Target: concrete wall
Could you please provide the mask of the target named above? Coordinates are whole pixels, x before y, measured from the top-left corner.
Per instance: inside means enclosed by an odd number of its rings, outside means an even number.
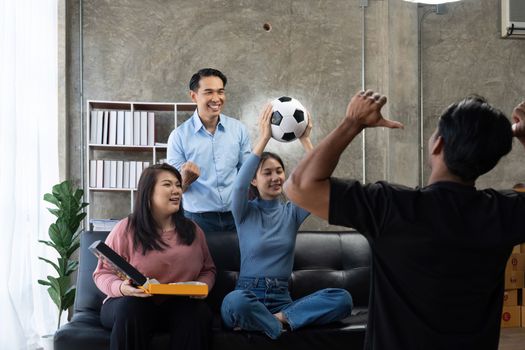
[[[263,1],[249,0],[223,1],[183,0],[171,1],[149,0],[85,0],[68,2],[68,70],[69,172],[71,177],[80,183],[82,169],[81,112],[86,100],[189,101],[187,84],[191,74],[200,68],[210,66],[222,70],[228,77],[226,113],[245,122],[255,139],[257,114],[266,101],[285,94],[296,97],[310,110],[314,118],[313,143],[317,143],[338,124],[343,115],[350,96],[361,88],[364,79],[365,86],[385,93],[390,98],[384,115],[405,123],[405,131],[367,130],[364,151],[361,138],[356,139],[343,156],[335,175],[373,181],[384,179],[413,186],[419,184],[418,161],[419,149],[418,104],[418,15],[427,10],[399,0],[370,0],[365,10],[360,7],[361,0],[279,0]],[[449,5],[445,15],[428,14],[422,22],[422,61],[424,89],[424,140],[433,132],[439,110],[470,92],[482,93],[508,114],[525,93],[521,84],[525,70],[520,62],[525,52],[525,41],[499,39],[499,0],[465,0]],[[481,179],[480,186],[508,187],[525,178],[525,166],[519,160],[520,152],[515,151],[495,170]],[[112,216],[125,215],[130,207],[126,196],[104,195],[91,205],[101,214]],[[290,171],[302,154],[300,143],[282,144],[271,141],[269,149],[282,155]],[[328,227],[325,222],[311,217],[302,228],[321,229]],[[272,24],[271,32],[263,29],[264,23]],[[82,33],[80,33],[80,6],[82,6]],[[362,61],[362,41],[364,37],[364,61]],[[366,29],[363,33],[363,10]]]

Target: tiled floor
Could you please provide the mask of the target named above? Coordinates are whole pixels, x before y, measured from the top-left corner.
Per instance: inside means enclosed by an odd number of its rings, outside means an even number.
[[[521,350],[525,349],[525,328],[506,328],[501,330],[499,350]]]

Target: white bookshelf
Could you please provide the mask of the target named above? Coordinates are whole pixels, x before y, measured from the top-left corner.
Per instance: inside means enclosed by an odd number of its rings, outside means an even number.
[[[149,164],[155,164],[166,157],[166,145],[170,132],[192,114],[196,107],[196,103],[161,102],[105,101],[95,100],[87,100],[85,127],[87,131],[86,159],[85,161],[86,179],[85,197],[90,204],[87,208],[86,227],[91,219],[120,219],[132,211],[139,173],[136,168]],[[128,184],[125,180],[126,161],[131,168],[135,162],[135,182],[129,183],[133,176],[128,176]],[[131,122],[131,132],[126,130]],[[111,205],[114,200],[116,205]],[[125,204],[123,208],[123,197]]]

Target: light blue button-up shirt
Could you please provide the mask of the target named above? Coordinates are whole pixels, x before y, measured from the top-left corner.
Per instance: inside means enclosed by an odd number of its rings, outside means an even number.
[[[191,184],[183,196],[184,209],[190,212],[221,212],[230,211],[232,188],[239,169],[251,152],[249,136],[247,129],[240,121],[222,114],[214,134],[208,132],[199,117],[196,110],[192,117],[173,130],[168,139],[167,154],[167,162],[179,170],[185,162],[190,161],[198,165],[200,169],[200,177]]]

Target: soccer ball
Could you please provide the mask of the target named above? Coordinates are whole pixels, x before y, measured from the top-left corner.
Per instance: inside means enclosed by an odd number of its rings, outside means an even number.
[[[295,140],[302,136],[308,125],[308,116],[307,111],[303,105],[297,100],[290,97],[284,96],[272,101],[272,113],[271,122],[272,138],[281,142],[290,142]]]

